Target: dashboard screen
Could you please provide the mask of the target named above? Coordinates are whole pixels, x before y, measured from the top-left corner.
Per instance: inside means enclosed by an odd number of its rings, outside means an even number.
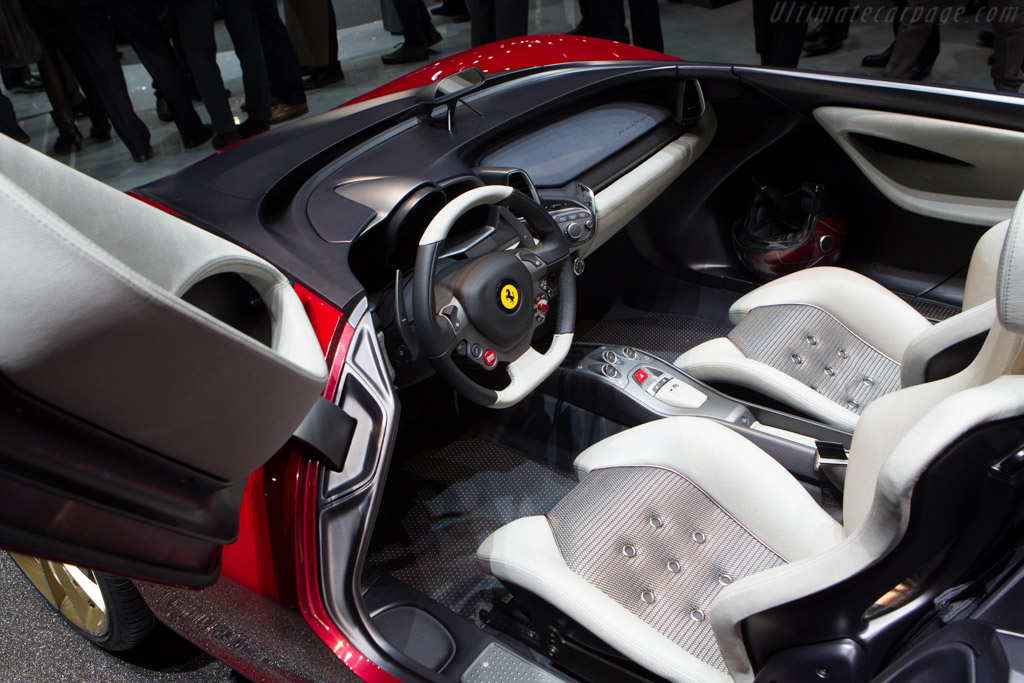
[[[588,170],[642,137],[670,118],[671,114],[667,107],[643,102],[615,102],[596,107],[567,117],[525,135],[487,154],[480,163],[486,167],[519,168],[526,170],[537,187],[560,187],[581,176]]]

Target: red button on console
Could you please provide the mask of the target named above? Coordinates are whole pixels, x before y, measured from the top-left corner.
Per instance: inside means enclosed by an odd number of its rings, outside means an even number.
[[[633,374],[634,379],[641,384],[648,378],[648,374],[642,369],[637,369]]]
[[[488,366],[493,366],[496,361],[496,353],[492,350],[489,349],[484,352],[483,357],[484,363]]]

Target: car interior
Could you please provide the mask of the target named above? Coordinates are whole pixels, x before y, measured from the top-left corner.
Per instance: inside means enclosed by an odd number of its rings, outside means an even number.
[[[131,443],[118,452],[159,490],[161,481],[188,482],[197,499],[144,500],[82,464],[20,456],[17,467],[82,471],[97,494],[224,540],[214,507],[196,520],[186,510],[210,491],[237,505],[245,476],[313,417],[344,422],[343,457],[325,457],[317,501],[320,574],[326,611],[354,645],[423,680],[869,680],[901,680],[900,658],[927,635],[937,597],[959,585],[984,585],[1019,543],[1024,432],[1024,209],[1021,203],[1024,123],[1015,97],[761,69],[656,64],[549,68],[489,78],[485,87],[365,129],[344,155],[333,147],[254,191],[275,137],[262,136],[191,170],[202,191],[174,178],[139,189],[210,232],[0,142],[0,196],[25,249],[0,253],[9,308],[0,311],[1,361],[3,400],[46,418],[53,407]],[[289,279],[310,287],[344,311],[351,335],[329,410],[317,396],[330,374]],[[972,655],[951,645],[921,666],[970,668]],[[134,229],[156,248],[140,256],[124,236]],[[299,124],[293,149],[320,143]],[[159,403],[133,401],[145,387],[159,387]],[[373,111],[361,108],[325,121],[328,127]],[[91,400],[96,386],[111,387],[110,401]],[[54,254],[77,267],[47,268]],[[350,301],[332,297],[352,280]],[[192,441],[211,430],[214,445]],[[214,543],[194,549],[210,558]]]

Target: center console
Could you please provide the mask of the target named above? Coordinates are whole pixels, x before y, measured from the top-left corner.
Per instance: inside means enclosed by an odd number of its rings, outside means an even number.
[[[557,392],[561,398],[603,416],[627,425],[637,424],[665,417],[694,416],[719,421],[751,441],[782,464],[797,477],[809,482],[819,482],[819,475],[815,464],[816,440],[849,446],[852,435],[820,423],[752,403],[737,400],[703,383],[658,357],[629,346],[576,345],[559,372]],[[841,476],[830,472],[829,476],[841,483]]]

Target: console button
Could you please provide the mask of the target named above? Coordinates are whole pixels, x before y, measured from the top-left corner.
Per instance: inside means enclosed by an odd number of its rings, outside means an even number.
[[[619,377],[619,373],[615,367],[610,364],[603,365],[601,370],[603,375],[609,378],[615,378]]]
[[[489,367],[494,366],[496,359],[496,355],[494,351],[490,349],[483,352],[483,360],[485,364]]]
[[[623,347],[621,350],[622,355],[629,360],[633,360],[637,358],[637,353],[635,349],[631,347]]]
[[[577,241],[581,239],[584,235],[584,230],[582,225],[577,222],[571,222],[566,227],[566,234],[570,240]]]
[[[479,358],[483,352],[481,346],[478,344],[473,344],[470,351],[472,356],[475,358]]]
[[[633,373],[633,377],[637,383],[641,384],[648,378],[648,374],[642,368],[637,370]]]
[[[602,357],[605,362],[613,365],[618,363],[619,359],[615,352],[610,350],[603,351]]]

